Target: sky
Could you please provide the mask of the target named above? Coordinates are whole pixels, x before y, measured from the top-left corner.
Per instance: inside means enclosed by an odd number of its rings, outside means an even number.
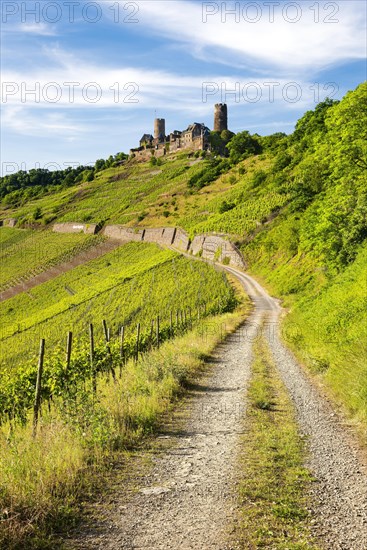
[[[224,102],[228,104],[229,128],[235,132],[246,130],[263,135],[280,131],[290,133],[303,113],[328,97],[339,99],[366,79],[366,2],[361,0],[325,1],[250,1],[242,2],[171,0],[104,0],[93,2],[85,0],[24,1],[1,0],[1,174],[5,175],[21,169],[43,168],[54,169],[94,163],[98,159],[136,147],[143,133],[153,133],[154,117],[166,118],[166,132],[185,129],[191,122],[203,122],[212,129],[214,104]]]

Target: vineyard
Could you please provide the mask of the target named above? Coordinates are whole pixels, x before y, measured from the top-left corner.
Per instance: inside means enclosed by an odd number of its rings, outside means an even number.
[[[54,233],[50,231],[39,231],[12,229],[0,226],[0,260],[2,267],[0,273],[0,292],[25,281],[49,268],[62,262],[69,260],[79,253],[87,250],[102,240],[101,236],[89,236],[82,234],[72,234],[66,235]]]
[[[38,548],[54,522],[64,521],[81,497],[82,488],[96,468],[103,469],[116,451],[127,448],[153,429],[161,413],[167,410],[171,401],[182,389],[182,385],[202,364],[202,360],[223,337],[225,333],[241,321],[243,313],[232,312],[238,302],[235,293],[223,273],[204,263],[187,259],[170,250],[163,250],[153,244],[129,243],[0,304],[1,334],[0,429],[0,466],[2,473],[0,484],[0,505],[4,521],[0,522],[0,546],[5,547],[17,540],[20,545],[26,540],[27,548]]]
[[[0,318],[2,326],[1,351],[0,417],[25,419],[34,397],[38,347],[40,338],[46,339],[47,358],[45,372],[47,383],[43,383],[43,396],[48,399],[53,395],[62,393],[67,382],[90,379],[92,374],[109,369],[112,362],[121,365],[121,361],[148,349],[155,343],[180,334],[202,317],[232,310],[235,305],[233,291],[223,275],[205,264],[190,261],[169,250],[162,250],[154,245],[139,243],[130,243],[39,286],[28,293],[23,293],[0,304]],[[65,376],[64,361],[65,352],[63,348],[67,332],[74,334],[73,361]],[[94,325],[94,337],[96,344],[95,359],[90,363],[90,325]],[[103,328],[102,319],[108,329],[108,334]],[[123,326],[123,343],[121,343],[121,330]],[[106,338],[108,342],[108,353],[106,354]],[[136,334],[139,325],[138,343]]]

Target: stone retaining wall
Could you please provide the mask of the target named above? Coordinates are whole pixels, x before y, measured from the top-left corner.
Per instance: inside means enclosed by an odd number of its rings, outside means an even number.
[[[6,227],[14,228],[15,227],[18,220],[15,218],[10,218],[3,220],[3,225]]]
[[[75,233],[96,234],[97,232],[97,224],[86,224],[74,222],[72,223],[62,223],[54,224],[53,229],[54,232],[65,233]]]
[[[183,252],[188,252],[196,256],[200,256],[207,260],[216,261],[237,267],[244,268],[245,264],[240,253],[232,243],[222,236],[218,235],[200,235],[195,237],[191,244],[188,234],[183,230],[179,228],[152,228],[138,229],[130,228],[120,225],[114,225],[110,226],[106,226],[103,232],[105,236],[127,242],[132,241],[154,242],[163,246],[171,246]]]
[[[144,237],[145,229],[137,229],[125,227],[121,225],[109,225],[104,228],[103,234],[108,237],[111,238],[124,241],[142,241]]]
[[[237,267],[244,268],[244,262],[241,255],[234,245],[231,242],[220,236],[212,235],[198,237],[202,240],[201,248],[202,252],[202,257],[209,260],[216,261]],[[195,255],[194,251],[197,246],[192,250]]]
[[[173,244],[174,247],[179,249],[180,250],[185,252],[189,250],[190,240],[188,235],[186,232],[179,228],[177,228],[174,241]]]
[[[169,246],[173,244],[175,239],[176,233],[176,228],[146,228],[144,234],[144,241],[149,242],[157,242]]]

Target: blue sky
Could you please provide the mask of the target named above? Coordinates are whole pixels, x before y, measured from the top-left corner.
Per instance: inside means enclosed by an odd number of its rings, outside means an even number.
[[[149,0],[130,2],[111,0],[92,2],[85,0],[24,1],[2,0],[1,49],[2,86],[1,93],[2,124],[1,131],[1,151],[2,173],[39,166],[52,168],[89,163],[135,146],[143,133],[152,132],[154,115],[166,118],[166,130],[183,129],[194,120],[213,126],[213,104],[224,100],[229,106],[229,127],[236,132],[246,129],[263,135],[278,131],[291,132],[297,119],[305,112],[327,96],[337,99],[366,79],[366,2],[350,0],[331,2],[296,1],[240,2],[157,1]]]

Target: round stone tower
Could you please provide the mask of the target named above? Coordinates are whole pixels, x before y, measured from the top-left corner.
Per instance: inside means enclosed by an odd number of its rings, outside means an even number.
[[[228,129],[228,120],[227,105],[225,104],[219,103],[221,104],[215,104],[214,117],[214,131],[221,132]]]
[[[154,138],[157,139],[164,139],[165,137],[165,119],[160,118],[156,118],[154,121]]]

